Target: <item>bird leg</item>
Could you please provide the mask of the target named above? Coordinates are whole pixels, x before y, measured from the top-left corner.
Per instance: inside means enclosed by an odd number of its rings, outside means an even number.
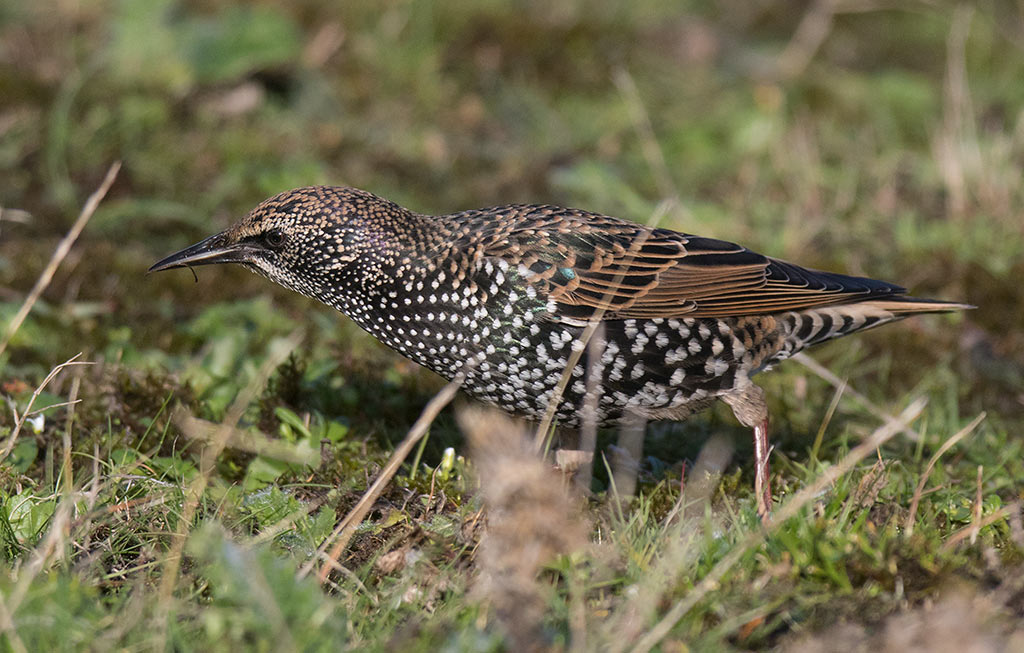
[[[769,444],[768,433],[769,420],[766,416],[762,422],[754,426],[755,480],[755,493],[757,504],[757,512],[763,523],[767,524],[770,519],[771,502],[772,504],[770,477],[770,458],[771,448]]]
[[[770,458],[771,449],[768,438],[768,413],[763,390],[747,380],[740,391],[734,391],[721,397],[732,409],[738,421],[745,426],[753,428],[754,436],[755,470],[755,489],[757,512],[763,522],[767,523],[770,517],[771,500],[770,473]]]

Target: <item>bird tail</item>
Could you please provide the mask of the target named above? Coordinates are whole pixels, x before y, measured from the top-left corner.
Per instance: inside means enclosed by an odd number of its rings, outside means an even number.
[[[788,358],[801,350],[816,344],[895,321],[914,314],[943,313],[976,308],[967,304],[902,296],[892,296],[852,303],[826,306],[786,313],[780,316],[785,336],[784,345],[776,359]]]

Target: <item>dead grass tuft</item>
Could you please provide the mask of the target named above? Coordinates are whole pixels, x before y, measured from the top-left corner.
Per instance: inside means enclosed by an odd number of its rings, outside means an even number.
[[[879,627],[871,630],[860,624],[844,624],[838,625],[821,634],[806,638],[785,649],[792,653],[835,653],[851,651],[871,651],[877,653],[987,653],[1024,650],[1024,627],[1002,606],[995,603],[992,595],[974,595],[961,591],[956,591],[935,602],[929,602],[908,612],[890,617]]]
[[[544,650],[548,645],[542,629],[547,602],[545,588],[538,580],[539,571],[559,556],[582,549],[587,545],[589,528],[581,516],[579,501],[573,497],[560,476],[532,450],[528,429],[499,413],[477,408],[467,408],[460,412],[459,421],[469,440],[472,455],[481,483],[482,496],[487,510],[487,527],[477,555],[479,573],[474,592],[492,607],[508,639],[509,649],[519,651]]]

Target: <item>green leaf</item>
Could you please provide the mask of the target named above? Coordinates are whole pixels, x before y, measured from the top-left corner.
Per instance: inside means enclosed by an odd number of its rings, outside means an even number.
[[[209,83],[236,79],[254,71],[294,61],[301,53],[301,35],[290,16],[274,8],[265,6],[234,6],[215,17],[192,20],[182,28],[186,57],[200,82]]]
[[[138,459],[138,452],[132,449],[124,448],[114,449],[110,454],[109,460],[115,467],[119,467],[132,464]]]
[[[20,439],[13,449],[8,459],[8,464],[20,473],[25,473],[37,457],[38,451],[38,445],[33,437],[29,437]]]
[[[287,463],[259,456],[249,463],[243,485],[244,491],[253,491],[264,487],[268,484],[273,482],[289,469],[289,465]]]
[[[254,517],[261,528],[274,524],[300,508],[298,500],[273,485],[263,490],[246,495],[244,502],[245,509]]]
[[[345,439],[349,430],[348,426],[336,421],[325,421],[321,429],[320,436],[321,439],[326,439],[334,443],[338,443]]]
[[[27,490],[9,498],[5,503],[5,511],[10,525],[19,542],[26,543],[33,543],[43,529],[55,510],[56,502],[52,499],[43,499],[34,495]]]
[[[150,464],[165,475],[170,477],[182,483],[191,481],[195,477],[198,472],[193,463],[178,456],[170,456],[166,457],[156,457],[150,460]]]
[[[294,411],[282,406],[278,406],[274,411],[275,416],[284,424],[288,425],[299,433],[304,438],[308,439],[312,437],[310,432],[301,419]]]

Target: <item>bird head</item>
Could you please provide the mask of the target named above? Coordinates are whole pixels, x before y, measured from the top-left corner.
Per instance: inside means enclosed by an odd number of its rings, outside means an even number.
[[[315,186],[287,191],[262,202],[244,218],[225,230],[158,261],[148,272],[211,264],[238,263],[288,288],[325,301],[348,279],[356,280],[381,269],[398,254],[402,238],[411,227],[413,214],[400,206],[361,190],[351,188]]]

